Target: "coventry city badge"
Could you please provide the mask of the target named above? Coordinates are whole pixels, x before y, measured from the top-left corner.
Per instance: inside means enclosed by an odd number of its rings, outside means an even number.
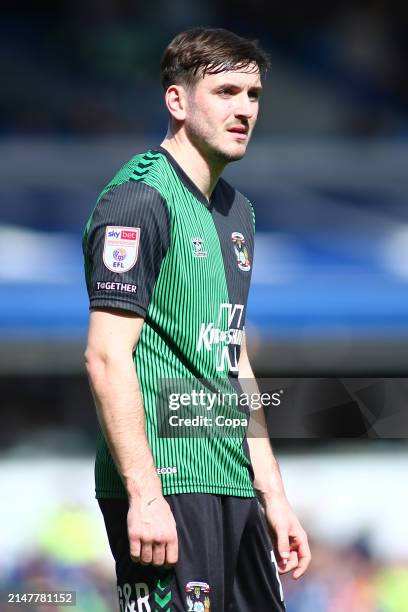
[[[187,610],[189,612],[211,612],[210,607],[210,601],[209,597],[210,587],[207,583],[203,582],[195,581],[191,581],[186,584],[185,589],[186,593],[188,594],[186,598]]]
[[[244,271],[248,271],[251,267],[248,250],[245,244],[245,238],[241,233],[237,232],[233,232],[231,236],[237,260],[237,264],[239,269]]]

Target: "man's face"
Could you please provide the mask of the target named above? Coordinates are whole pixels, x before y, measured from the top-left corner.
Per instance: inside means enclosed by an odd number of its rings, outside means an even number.
[[[207,74],[204,78],[200,78],[191,90],[187,91],[188,104],[184,126],[188,137],[196,147],[207,159],[224,163],[241,159],[244,155],[257,118],[261,85],[259,70],[252,66],[245,71],[227,71],[217,74]]]

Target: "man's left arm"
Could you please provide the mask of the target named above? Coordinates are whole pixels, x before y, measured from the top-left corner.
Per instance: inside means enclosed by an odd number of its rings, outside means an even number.
[[[269,438],[263,406],[255,410],[251,409],[249,428],[248,442],[252,466],[254,471],[254,488],[262,505],[274,545],[278,566],[280,573],[286,573],[294,570],[293,575],[294,579],[300,578],[305,572],[311,560],[311,555],[306,534],[290,505],[286,496],[278,464],[274,456]],[[240,356],[238,365],[240,382],[244,392],[249,394],[260,393],[249,361],[244,332]]]

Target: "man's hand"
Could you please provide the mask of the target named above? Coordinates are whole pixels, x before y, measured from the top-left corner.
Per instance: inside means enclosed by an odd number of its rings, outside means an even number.
[[[264,510],[265,516],[272,540],[275,552],[279,573],[283,574],[291,571],[295,569],[293,573],[293,578],[298,579],[306,572],[311,560],[311,554],[306,533],[300,523],[289,504],[285,496],[281,495],[276,495],[266,501],[264,497],[261,501]]]
[[[131,560],[146,566],[150,564],[157,566],[171,567],[178,561],[178,540],[175,520],[168,503],[161,494],[151,495],[130,500],[127,521]]]

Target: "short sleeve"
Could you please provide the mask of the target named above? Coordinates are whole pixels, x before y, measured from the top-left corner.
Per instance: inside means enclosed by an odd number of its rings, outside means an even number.
[[[155,283],[170,242],[170,217],[166,202],[157,190],[139,181],[128,181],[105,193],[96,206],[89,225],[84,250],[87,275],[87,285],[91,308],[103,307],[124,309],[145,316],[149,306]]]

